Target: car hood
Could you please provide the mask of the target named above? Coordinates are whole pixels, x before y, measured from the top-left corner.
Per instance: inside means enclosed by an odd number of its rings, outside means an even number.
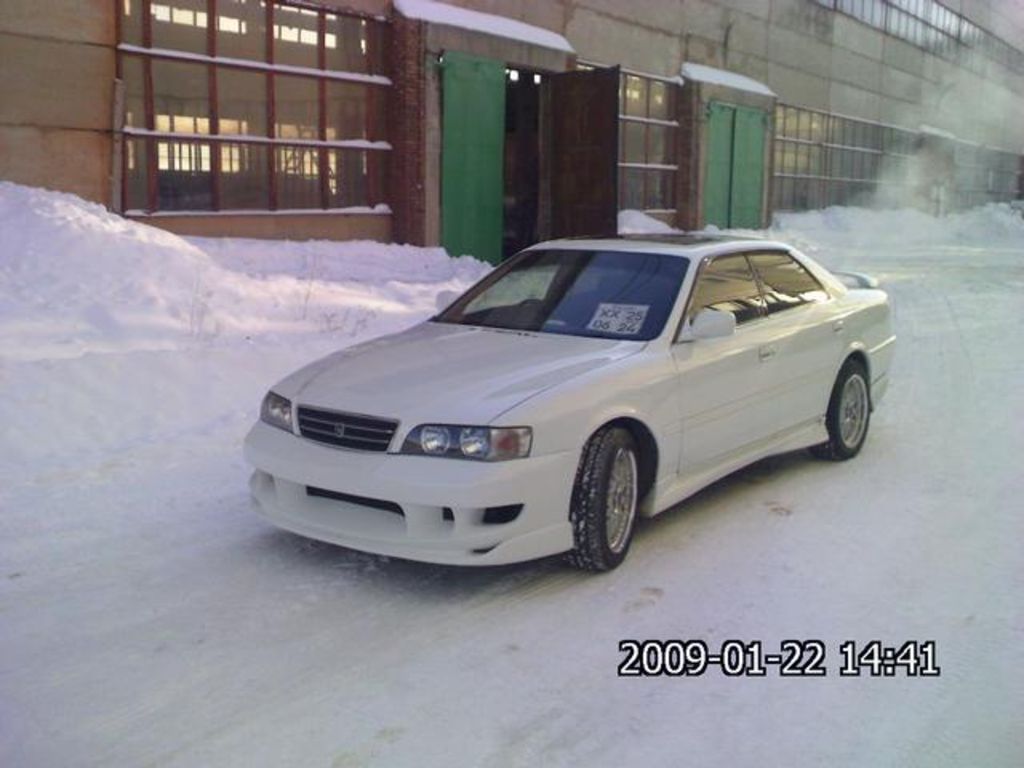
[[[301,369],[273,389],[300,404],[401,420],[402,433],[421,423],[486,424],[523,401],[551,387],[642,350],[644,343],[531,333],[427,322],[403,332],[344,349]]]

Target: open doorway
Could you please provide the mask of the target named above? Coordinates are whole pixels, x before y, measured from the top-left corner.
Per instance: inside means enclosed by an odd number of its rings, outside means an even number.
[[[539,241],[538,222],[540,181],[540,96],[543,77],[540,73],[510,67],[506,69],[505,90],[504,184],[503,197],[503,258],[507,258],[522,249]]]
[[[441,243],[453,255],[467,254],[495,264],[519,250],[548,237],[614,233],[617,210],[619,69],[615,68],[547,74],[513,67],[496,61],[449,50],[442,58]]]

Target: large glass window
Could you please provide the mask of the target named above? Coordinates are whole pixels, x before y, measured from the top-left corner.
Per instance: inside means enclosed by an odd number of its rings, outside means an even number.
[[[675,212],[675,181],[678,168],[676,158],[676,146],[678,139],[678,123],[675,119],[675,104],[676,84],[662,79],[631,73],[623,74],[620,86],[620,147],[619,154],[620,176],[619,204],[622,209],[636,209],[660,212]]]
[[[154,125],[157,131],[165,132],[195,134],[210,134],[210,105],[208,95],[209,70],[204,65],[164,59],[153,59],[151,63],[153,83],[153,103]]]
[[[778,104],[775,117],[773,194],[775,210],[799,210],[835,205],[869,205],[874,203],[880,190],[893,192],[888,196],[910,200],[925,193],[920,181],[920,159],[915,157],[922,147],[922,135],[914,131]],[[939,207],[951,204],[962,208],[993,201],[1010,200],[1017,196],[1020,156],[957,142],[955,150],[955,170],[941,174],[953,177],[944,191],[926,193],[948,195]],[[943,162],[941,154],[923,161],[929,163]],[[820,133],[813,128],[817,124],[824,126]],[[811,140],[819,135],[825,140]]]
[[[223,67],[217,70],[218,115],[218,131],[221,135],[238,136],[267,136],[267,74],[263,72]]]
[[[275,8],[274,19],[274,63],[292,66],[314,68],[318,67],[319,36],[318,32],[320,13],[309,9],[278,4]]]
[[[318,208],[321,196],[319,159],[320,148],[297,146],[293,147],[283,146],[276,148],[276,184],[279,203],[282,209]]]
[[[226,210],[247,209],[266,209],[269,204],[268,163],[268,146],[254,144],[239,144],[224,142],[219,145],[220,153],[220,197],[221,207]]]
[[[208,0],[154,0],[150,3],[151,15],[151,25],[153,46],[157,48],[177,50],[205,50],[207,37],[208,13]]]
[[[954,61],[965,68],[984,73],[986,59],[1018,73],[1024,73],[1024,52],[1014,48],[997,36],[980,28],[936,0],[815,0],[818,4],[848,15],[866,24],[935,54]]]
[[[141,57],[131,56],[124,56],[121,62],[121,77],[124,83],[124,126],[142,129],[146,128],[144,74],[144,61]]]
[[[125,168],[122,204],[129,211],[187,211],[378,207],[383,201],[385,158],[390,147],[386,142],[386,105],[390,81],[382,75],[381,42],[387,23],[368,17],[282,0],[158,0],[145,4],[138,0],[119,0],[121,39],[119,70],[125,85]]]
[[[142,45],[143,41],[142,6],[142,0],[121,0],[120,34],[122,42],[133,45]]]
[[[365,19],[328,13],[325,16],[325,44],[326,66],[331,69],[368,73],[381,71],[381,46],[379,38],[380,28],[371,24]]]
[[[145,209],[148,204],[148,141],[140,139],[129,139],[124,142],[124,204],[126,209]]]
[[[379,153],[356,150],[339,150],[329,149],[327,153],[327,162],[329,207],[340,208],[355,206],[370,206],[380,195],[374,191],[380,189],[384,182],[384,157]]]
[[[265,0],[217,0],[217,33],[216,37],[217,55],[222,57],[260,61],[265,61],[267,48],[266,31],[267,8]]]
[[[836,205],[867,204],[881,185],[897,186],[906,181],[909,175],[900,172],[907,157],[914,152],[915,133],[873,123],[785,105],[777,105],[775,117],[773,194],[775,208],[779,210],[799,210]]]
[[[275,136],[284,139],[295,139],[314,140],[319,138],[319,112],[320,102],[318,81],[312,78],[285,76],[274,76],[275,102]]]
[[[168,140],[156,142],[158,199],[160,208],[164,210],[208,210],[212,204],[212,180],[211,167],[212,149],[209,143],[201,142]]]

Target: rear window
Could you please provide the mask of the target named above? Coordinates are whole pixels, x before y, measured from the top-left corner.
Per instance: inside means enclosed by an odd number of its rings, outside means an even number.
[[[438,322],[589,337],[637,340],[651,340],[660,334],[673,307],[689,263],[686,258],[672,255],[608,251],[561,250],[538,250],[521,253],[495,270],[434,320]]]

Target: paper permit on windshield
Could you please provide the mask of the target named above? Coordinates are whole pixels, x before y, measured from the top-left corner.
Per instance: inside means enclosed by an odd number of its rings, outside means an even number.
[[[594,315],[586,327],[590,330],[617,335],[634,335],[640,332],[649,309],[649,305],[618,304],[612,303],[600,303]]]

